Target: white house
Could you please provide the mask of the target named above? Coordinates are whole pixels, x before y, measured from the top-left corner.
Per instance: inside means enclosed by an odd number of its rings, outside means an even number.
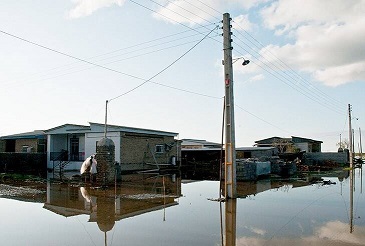
[[[154,130],[136,128],[112,125],[108,125],[107,130],[107,137],[113,141],[115,145],[115,160],[121,164],[123,170],[143,169],[143,165],[148,162],[171,163],[171,158],[174,158],[174,163],[179,157],[179,141],[175,140],[177,133]],[[88,126],[71,124],[66,124],[44,131],[47,135],[47,169],[53,169],[62,165],[65,170],[79,170],[84,160],[89,156],[96,153],[96,143],[104,137],[104,124],[92,123]]]

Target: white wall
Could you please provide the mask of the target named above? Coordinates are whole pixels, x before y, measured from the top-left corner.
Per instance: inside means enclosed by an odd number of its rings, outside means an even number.
[[[104,133],[86,133],[85,136],[85,158],[95,153],[96,153],[96,142],[101,140],[104,136]],[[107,133],[107,138],[111,139],[114,142],[115,146],[115,161],[121,162],[120,161],[120,132],[111,132]]]

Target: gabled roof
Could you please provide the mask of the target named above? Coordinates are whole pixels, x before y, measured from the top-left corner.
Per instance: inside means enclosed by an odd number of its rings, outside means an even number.
[[[260,140],[255,141],[255,143],[260,143],[258,144],[263,143],[263,144],[266,143],[271,143],[275,140],[278,139],[286,139],[284,138],[279,137],[275,136],[273,137],[272,137]],[[289,138],[288,140],[290,140]]]
[[[309,142],[310,143],[324,143],[321,141],[315,140],[307,138],[298,137],[294,136],[291,136],[291,138],[283,138],[275,136],[276,137],[272,137],[256,141],[254,142],[257,144],[271,144],[274,140],[278,140],[281,139],[297,143]]]
[[[41,130],[34,130],[36,131],[21,133],[10,135],[0,137],[0,139],[4,139],[2,140],[9,139],[38,139],[45,138],[45,131]]]
[[[316,140],[305,138],[293,136],[290,137],[292,137],[292,141],[295,142],[303,142],[318,143],[323,143],[322,141]]]
[[[104,124],[96,123],[89,122],[90,126],[79,125],[71,124],[66,124],[50,129],[46,131],[45,130],[46,134],[56,134],[79,133],[100,133],[104,132],[105,125]],[[178,133],[147,129],[128,127],[124,126],[112,125],[107,125],[107,131],[110,132],[119,132],[132,133],[147,134],[167,136],[176,136],[179,134]]]

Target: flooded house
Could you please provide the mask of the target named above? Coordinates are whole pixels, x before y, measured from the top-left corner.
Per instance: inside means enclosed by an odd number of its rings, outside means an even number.
[[[107,125],[107,137],[113,141],[115,145],[115,161],[119,163],[122,171],[130,171],[151,169],[162,165],[171,166],[175,166],[179,164],[180,156],[180,146],[179,142],[176,138],[178,133],[113,125]],[[97,144],[104,136],[105,125],[97,123],[89,123],[90,126],[70,124],[66,124],[44,131],[47,135],[47,169],[79,170],[85,158],[96,153],[96,148]]]

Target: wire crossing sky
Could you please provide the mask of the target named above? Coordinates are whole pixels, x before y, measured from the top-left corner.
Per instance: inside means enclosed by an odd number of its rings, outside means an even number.
[[[2,116],[0,122],[0,136],[55,127],[66,123],[81,124],[104,121],[104,104],[106,98],[117,98],[110,106],[110,124],[179,132],[181,138],[195,138],[220,142],[221,118],[224,89],[222,29],[212,30],[221,22],[223,13],[230,13],[232,20],[233,58],[244,57],[252,62],[247,66],[242,67],[238,61],[234,63],[236,135],[237,146],[251,146],[258,140],[275,136],[288,137],[292,135],[324,141],[322,150],[336,151],[340,133],[344,139],[348,134],[346,125],[347,103],[351,104],[355,118],[353,124],[354,128],[364,129],[362,115],[365,115],[363,97],[365,73],[365,55],[363,46],[365,19],[365,2],[361,0],[337,1],[264,0],[252,1],[199,1],[153,0],[133,1],[111,0],[89,1],[85,0],[56,2],[50,5],[44,0],[35,2],[23,1],[3,1],[0,10],[0,101]],[[175,60],[201,40],[204,40],[181,59]]]

